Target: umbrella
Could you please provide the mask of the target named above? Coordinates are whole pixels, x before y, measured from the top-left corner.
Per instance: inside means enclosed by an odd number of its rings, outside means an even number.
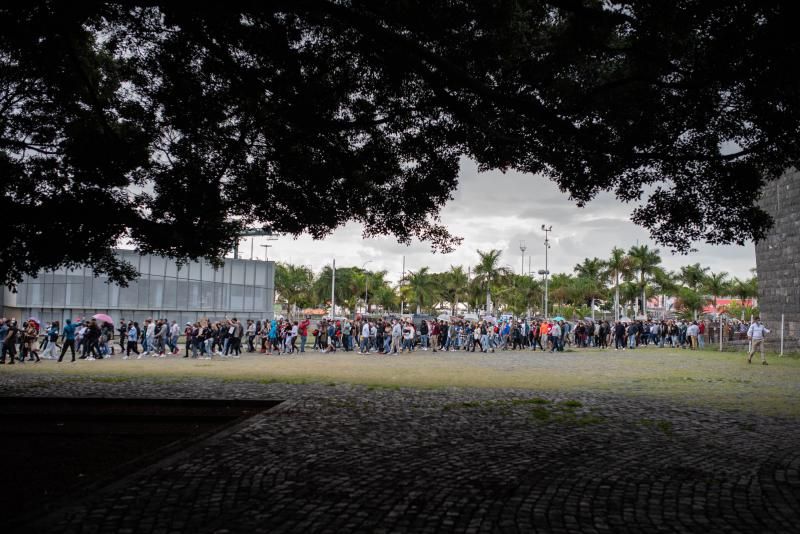
[[[447,314],[442,314],[437,317],[437,320],[442,321],[449,321],[451,320],[451,316]]]
[[[109,323],[109,324],[113,324],[113,319],[108,315],[100,313],[93,316],[93,318],[99,321]]]
[[[487,322],[496,322],[496,318],[490,315],[487,315],[483,317],[483,320]]]
[[[629,317],[625,316],[623,316],[619,318],[620,322],[632,322],[632,321]]]
[[[36,326],[41,326],[41,321],[37,318],[35,317],[31,317],[26,320],[29,322],[34,322],[38,325]]]
[[[552,318],[553,321],[566,321],[564,320],[566,319],[561,316],[557,316]]]

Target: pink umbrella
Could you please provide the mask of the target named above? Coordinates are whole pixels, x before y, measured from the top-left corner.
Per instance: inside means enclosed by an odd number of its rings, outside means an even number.
[[[93,318],[99,321],[109,323],[109,324],[113,324],[113,319],[108,315],[100,313],[93,316]]]

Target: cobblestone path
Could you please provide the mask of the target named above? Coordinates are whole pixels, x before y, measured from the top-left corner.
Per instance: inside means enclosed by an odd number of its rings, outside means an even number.
[[[678,408],[665,402],[610,395],[537,393],[519,390],[456,389],[448,390],[376,389],[348,386],[266,384],[198,379],[168,382],[142,378],[117,384],[22,375],[0,376],[0,392],[5,395],[188,397],[287,399],[284,404],[99,492],[24,528],[27,532],[215,532],[797,532],[800,524],[800,428],[795,420],[701,409]]]

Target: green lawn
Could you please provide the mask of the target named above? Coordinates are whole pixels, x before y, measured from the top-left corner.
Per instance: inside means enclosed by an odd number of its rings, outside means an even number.
[[[100,361],[56,364],[50,360],[37,365],[0,366],[0,385],[4,376],[14,374],[63,376],[67,380],[125,381],[138,377],[156,377],[167,380],[195,377],[212,377],[224,380],[251,380],[269,382],[313,382],[326,384],[347,383],[379,387],[440,388],[444,387],[521,388],[543,391],[588,391],[663,398],[685,405],[710,406],[731,410],[756,411],[777,415],[800,416],[800,358],[769,356],[770,366],[762,366],[756,361],[750,366],[742,353],[661,349],[640,349],[622,352],[587,349],[556,354],[524,352],[500,352],[493,354],[416,352],[412,354],[392,357],[339,352],[329,355],[312,352],[299,356],[246,355],[239,359],[194,360],[177,357],[123,361],[118,358]]]

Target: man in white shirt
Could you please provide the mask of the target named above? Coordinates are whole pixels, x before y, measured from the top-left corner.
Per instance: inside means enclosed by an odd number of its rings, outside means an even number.
[[[170,329],[170,346],[173,354],[178,354],[178,342],[180,335],[180,328],[176,320],[173,320]]]
[[[750,326],[747,332],[747,336],[751,343],[751,347],[749,352],[748,363],[752,363],[752,358],[756,350],[760,349],[761,355],[762,365],[768,365],[765,357],[764,342],[764,335],[771,332],[760,321],[760,317],[756,317],[754,322]]]
[[[147,352],[144,354],[150,353],[156,356],[157,352],[155,345],[155,335],[156,325],[154,320],[148,318],[147,321],[149,321],[145,333],[147,345]]]
[[[364,354],[369,352],[369,340],[371,328],[370,327],[370,323],[366,320],[362,326],[360,342],[359,354]]]
[[[699,332],[699,328],[695,321],[687,327],[686,334],[690,341],[690,347],[692,350],[696,350],[698,346],[698,340],[697,340]]]
[[[554,322],[549,332],[550,339],[552,340],[552,347],[550,352],[561,351],[562,349],[560,345],[561,328],[558,322]]]
[[[391,337],[392,337],[391,348],[390,352],[395,354],[399,353],[401,349],[400,345],[401,343],[402,331],[402,327],[399,322],[395,319],[393,322],[392,332]]]

